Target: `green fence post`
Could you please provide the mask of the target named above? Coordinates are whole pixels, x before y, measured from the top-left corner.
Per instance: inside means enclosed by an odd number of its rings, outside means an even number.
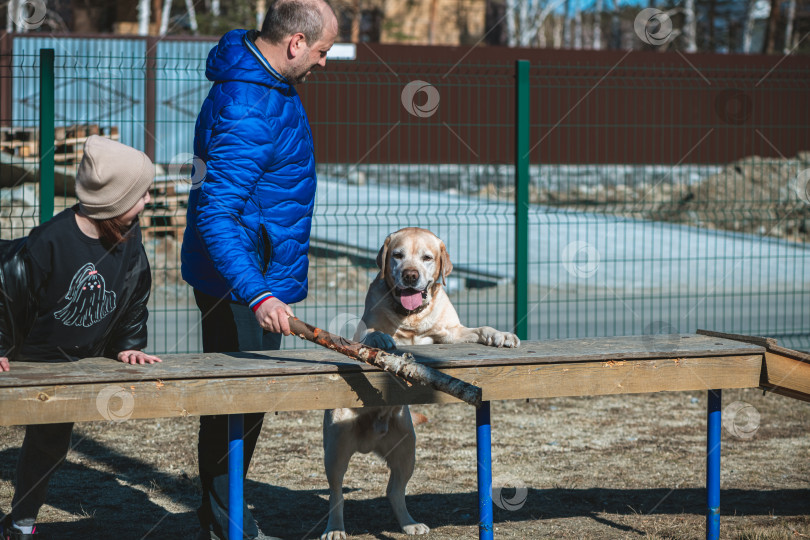
[[[517,60],[516,65],[516,101],[515,142],[516,146],[515,163],[515,176],[516,180],[515,201],[516,222],[515,237],[515,307],[514,322],[515,334],[522,340],[528,339],[528,249],[529,171],[529,140],[530,130],[529,107],[529,60]]]
[[[54,186],[55,118],[54,91],[54,49],[40,49],[40,114],[39,137],[39,166],[40,178],[39,187],[40,223],[44,223],[53,217],[55,190]]]

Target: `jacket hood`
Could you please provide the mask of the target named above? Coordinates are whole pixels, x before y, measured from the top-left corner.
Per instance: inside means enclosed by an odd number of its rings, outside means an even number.
[[[208,56],[206,66],[206,77],[213,82],[239,81],[260,84],[268,86],[291,86],[287,80],[275,70],[259,51],[255,44],[255,40],[259,32],[255,30],[232,30],[224,35],[216,46],[211,49]]]

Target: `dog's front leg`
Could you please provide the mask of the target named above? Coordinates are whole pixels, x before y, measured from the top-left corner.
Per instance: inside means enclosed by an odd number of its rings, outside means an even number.
[[[479,338],[478,343],[496,347],[518,347],[520,343],[519,339],[515,334],[507,332],[503,332],[487,326],[483,326],[473,330],[478,334]]]
[[[462,326],[459,326],[447,329],[442,333],[435,335],[433,338],[436,343],[477,343],[497,347],[518,347],[520,343],[519,339],[515,334],[499,331],[491,327],[485,326],[474,328],[470,328]]]

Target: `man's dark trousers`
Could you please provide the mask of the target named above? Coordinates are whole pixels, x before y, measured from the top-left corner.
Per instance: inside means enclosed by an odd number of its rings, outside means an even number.
[[[228,499],[229,495],[228,478],[228,416],[224,415],[200,416],[198,451],[199,470],[202,487],[202,499],[198,514],[202,528],[208,528],[222,539],[228,539]],[[258,323],[252,310],[247,306],[204,294],[194,289],[195,299],[202,316],[202,340],[204,352],[223,352],[276,350],[280,348],[282,335],[265,331]],[[247,472],[262,425],[264,413],[244,414],[244,463],[243,476]],[[243,530],[245,538],[255,538],[258,534],[258,528],[245,500],[243,500]]]

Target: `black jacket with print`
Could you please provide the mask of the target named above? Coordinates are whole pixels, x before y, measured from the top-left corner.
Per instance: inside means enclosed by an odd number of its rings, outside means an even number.
[[[0,357],[6,357],[13,361],[21,347],[36,318],[37,310],[36,299],[30,283],[30,267],[26,247],[27,237],[9,241],[0,241]],[[91,351],[93,356],[116,358],[118,352],[126,350],[143,350],[147,343],[147,330],[146,323],[148,316],[147,304],[151,286],[151,273],[145,251],[141,248],[139,257],[135,258],[133,265],[126,271],[125,290],[115,311],[113,320],[100,340],[95,343]]]

